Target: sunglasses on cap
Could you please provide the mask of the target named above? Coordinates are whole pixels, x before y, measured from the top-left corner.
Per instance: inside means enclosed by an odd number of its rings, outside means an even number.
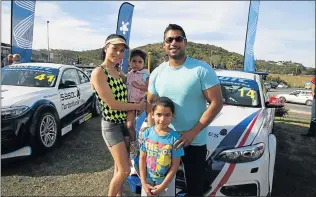
[[[165,38],[165,42],[169,44],[173,42],[174,39],[176,42],[182,42],[187,38],[185,38],[182,36],[178,36],[176,37],[169,37]]]

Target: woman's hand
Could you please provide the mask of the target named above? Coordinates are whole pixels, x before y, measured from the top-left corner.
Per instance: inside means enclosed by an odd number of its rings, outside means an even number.
[[[147,194],[149,196],[153,196],[153,193],[151,192],[154,188],[154,187],[146,183],[147,184],[142,184],[142,186],[144,190]]]
[[[141,111],[145,111],[146,110],[147,102],[148,101],[143,100],[145,101],[141,101],[139,104],[139,110]]]
[[[151,191],[151,193],[155,195],[159,195],[161,192],[165,191],[166,188],[164,187],[160,184],[161,185],[158,185],[154,186],[154,187]]]

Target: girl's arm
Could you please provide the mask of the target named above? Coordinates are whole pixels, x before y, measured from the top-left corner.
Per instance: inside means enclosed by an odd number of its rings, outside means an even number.
[[[134,80],[131,84],[133,85],[131,86],[135,86],[134,87],[143,91],[147,91],[148,89],[148,84],[144,85],[140,85],[135,81]]]
[[[98,67],[99,68],[95,68],[91,74],[91,82],[93,86],[102,100],[107,103],[107,104],[111,109],[118,110],[122,110],[126,111],[133,110],[141,110],[146,107],[144,103],[137,104],[133,104],[117,101],[113,95],[112,91],[109,86],[107,82],[107,78],[102,69]]]
[[[168,186],[168,184],[172,181],[178,170],[180,163],[181,157],[177,157],[172,159],[172,163],[168,173],[167,174],[165,178],[161,184],[157,186],[153,192],[153,194],[157,195],[158,194],[165,190]]]
[[[145,191],[146,192],[148,196],[152,196],[151,189],[152,191],[153,187],[147,183],[146,179],[147,169],[146,164],[146,160],[147,154],[145,152],[141,151],[140,152],[139,166],[140,168],[140,177],[142,186]]]

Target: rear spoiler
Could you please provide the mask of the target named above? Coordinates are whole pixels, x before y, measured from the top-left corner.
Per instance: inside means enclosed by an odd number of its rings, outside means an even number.
[[[266,80],[266,78],[268,74],[268,72],[254,72],[254,74],[256,74],[260,75],[260,77],[264,80]]]

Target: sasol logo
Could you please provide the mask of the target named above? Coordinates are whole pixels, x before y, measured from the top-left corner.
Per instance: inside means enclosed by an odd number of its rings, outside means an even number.
[[[69,93],[64,93],[60,94],[60,97],[61,101],[67,100],[73,98],[77,97],[75,96],[75,92],[67,92]]]
[[[235,82],[244,83],[248,81],[245,79],[233,77],[227,77],[219,76],[218,79],[222,81],[226,81]]]

